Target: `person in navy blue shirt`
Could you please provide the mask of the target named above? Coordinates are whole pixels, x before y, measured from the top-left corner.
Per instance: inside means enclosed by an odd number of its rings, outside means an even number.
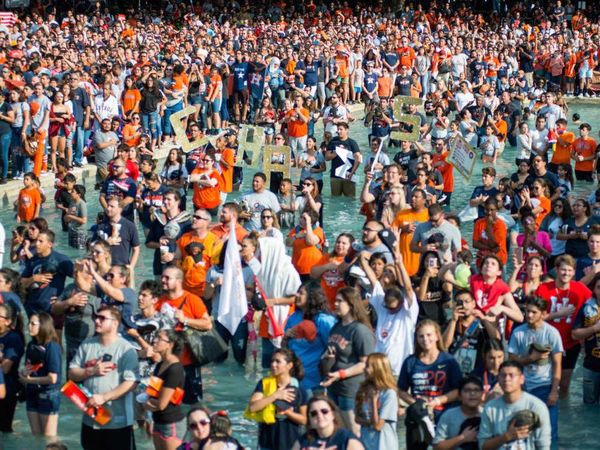
[[[28,327],[31,340],[28,344],[25,353],[25,367],[20,373],[20,381],[26,388],[26,408],[32,434],[53,437],[57,435],[58,417],[61,395],[60,390],[62,370],[62,363],[61,350],[52,317],[48,313],[40,312],[31,316]]]
[[[378,76],[373,70],[373,62],[369,62],[366,66],[367,70],[364,76],[364,92],[369,100],[378,100],[378,96],[377,92],[378,86]]]
[[[16,314],[13,308],[7,304],[0,304],[0,372],[4,372],[5,396],[0,402],[0,432],[5,433],[12,432],[12,424],[17,401],[17,393],[20,387],[18,379],[18,368],[24,352],[24,340],[22,336],[13,329],[16,321]]]
[[[318,82],[318,72],[320,65],[320,61],[315,61],[312,54],[307,54],[304,60],[299,61],[296,66],[296,72],[300,73],[303,77],[303,81],[305,86],[309,88],[309,93],[314,99],[316,95],[317,86]]]
[[[242,55],[242,52],[238,50],[236,53],[236,60],[231,66],[231,71],[233,74],[233,100],[235,120],[245,122],[248,111],[249,103],[248,75],[249,73],[249,63],[245,61]],[[241,105],[241,116],[240,113],[240,103]]]
[[[51,229],[39,234],[34,244],[36,251],[35,256],[26,262],[21,281],[22,285],[27,291],[25,307],[28,317],[37,311],[50,312],[52,298],[60,296],[64,289],[66,278],[73,276],[73,263],[67,256],[53,250],[55,235]]]
[[[104,183],[101,189],[99,199],[100,204],[106,211],[107,207],[107,199],[113,196],[119,198],[121,204],[123,217],[134,222],[134,203],[137,193],[137,186],[134,180],[125,174],[126,164],[123,159],[119,158],[114,160],[112,167],[113,173]]]
[[[475,188],[470,198],[469,205],[478,208],[478,218],[484,217],[485,213],[483,205],[488,198],[492,198],[496,196],[498,192],[497,188],[493,186],[496,174],[496,170],[492,167],[486,167],[482,169],[482,185]]]

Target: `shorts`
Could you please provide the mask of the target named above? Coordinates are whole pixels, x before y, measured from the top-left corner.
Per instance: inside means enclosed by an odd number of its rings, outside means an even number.
[[[562,363],[561,365],[563,370],[571,370],[575,368],[579,354],[582,346],[578,344],[565,351],[565,355],[562,359]]]
[[[181,441],[184,437],[186,433],[187,429],[186,419],[184,418],[179,421],[180,422],[168,423],[165,424],[154,422],[153,435],[159,437],[162,441],[167,441],[175,439]]]
[[[591,171],[585,171],[575,170],[575,174],[576,180],[581,181],[593,182],[593,172]]]
[[[234,91],[232,96],[233,98],[233,103],[235,104],[237,103],[248,104],[249,100],[249,91],[247,88],[239,91]]]
[[[329,391],[328,390],[327,394],[334,402],[339,407],[341,411],[354,411],[355,407],[355,397],[339,396]]]
[[[340,178],[330,178],[331,194],[333,196],[339,196],[343,195],[349,197],[354,197],[356,193],[356,187],[355,183],[349,180]]]
[[[222,99],[220,98],[216,98],[211,103],[210,102],[213,113],[213,114],[217,114],[220,112],[222,103]]]
[[[133,430],[133,426],[127,426],[123,428],[111,429],[95,429],[82,423],[81,436],[81,447],[85,450],[103,450],[107,449],[116,450],[135,450],[136,446]]]
[[[349,77],[338,77],[338,82],[342,84],[348,84],[349,82]]]
[[[60,408],[61,398],[61,394],[59,390],[40,391],[29,385],[26,390],[26,408],[27,412],[34,412],[43,415],[47,415],[58,414]]]
[[[579,75],[580,79],[587,78],[591,79],[593,76],[593,70],[589,68],[583,68],[579,70]]]
[[[354,92],[359,94],[362,93],[363,90],[361,86],[355,86],[354,88]]]

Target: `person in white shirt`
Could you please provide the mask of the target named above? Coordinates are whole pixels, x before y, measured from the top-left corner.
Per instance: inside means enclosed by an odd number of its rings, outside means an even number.
[[[112,85],[109,83],[105,83],[101,94],[97,95],[94,100],[94,114],[96,119],[94,126],[95,129],[99,128],[103,119],[111,119],[115,116],[119,116],[119,103],[116,97],[112,96]]]

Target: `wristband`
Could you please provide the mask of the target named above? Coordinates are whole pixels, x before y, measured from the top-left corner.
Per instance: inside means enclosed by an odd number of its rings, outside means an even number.
[[[346,371],[344,369],[340,369],[338,372],[339,376],[339,379],[342,380],[346,378]]]

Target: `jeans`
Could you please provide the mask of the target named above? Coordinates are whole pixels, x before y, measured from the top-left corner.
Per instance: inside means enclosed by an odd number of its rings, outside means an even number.
[[[158,112],[154,111],[156,112],[148,113],[150,114],[144,113],[141,114],[142,126],[147,133],[150,134],[153,139],[157,139],[159,135],[158,131],[158,127],[157,127],[159,120]]]
[[[600,400],[600,372],[593,371],[584,367],[583,370],[583,400],[585,404],[593,405],[593,404],[597,405]]]
[[[16,170],[16,172],[23,173],[31,172],[32,168],[32,163],[30,158],[26,155],[24,153],[22,149],[22,140],[21,135],[22,131],[22,127],[12,127],[11,148],[11,152],[14,156],[14,163]]]
[[[2,161],[2,174],[1,178],[7,178],[8,174],[9,160],[9,152],[11,141],[12,136],[12,132],[8,132],[0,135],[0,157]]]
[[[422,76],[421,74],[420,80],[422,88],[422,98],[426,99],[428,92],[429,94],[429,82],[431,73],[430,71],[426,71]]]
[[[75,144],[73,150],[73,163],[81,164],[83,157],[83,151],[86,141],[88,140],[92,130],[85,130],[83,125],[77,125],[74,138]]]
[[[558,402],[551,406],[547,404],[548,397],[550,393],[551,389],[551,385],[545,385],[547,386],[542,386],[529,390],[529,393],[533,395],[544,402],[548,408],[549,413],[550,417],[551,429],[552,442],[557,442],[558,438]]]
[[[163,118],[162,117],[164,134],[169,136],[173,133],[173,129],[170,120],[171,115],[183,109],[183,101],[181,101],[174,105],[166,107]]]

